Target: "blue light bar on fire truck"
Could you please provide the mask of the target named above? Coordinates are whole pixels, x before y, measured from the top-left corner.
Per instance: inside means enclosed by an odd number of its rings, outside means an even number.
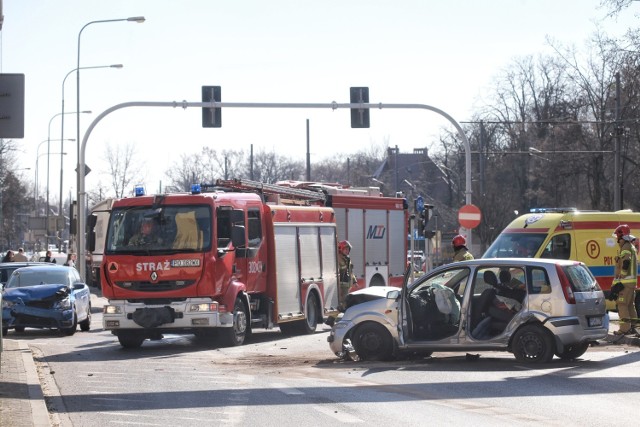
[[[201,192],[201,185],[199,184],[192,184],[191,187],[191,194],[200,194]]]
[[[135,197],[145,196],[145,189],[143,185],[137,185],[134,187],[134,191]]]

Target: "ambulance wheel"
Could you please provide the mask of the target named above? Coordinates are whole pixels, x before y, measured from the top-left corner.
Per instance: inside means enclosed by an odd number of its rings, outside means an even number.
[[[570,360],[578,358],[586,352],[589,347],[589,342],[579,343],[571,345],[564,346],[564,352],[556,352],[556,356],[564,360]]]
[[[233,327],[221,328],[219,332],[221,346],[228,347],[238,346],[243,344],[247,333],[248,323],[248,318],[246,309],[241,299],[236,297],[233,314]]]
[[[120,345],[126,349],[132,349],[139,348],[145,340],[145,337],[141,335],[134,332],[121,332],[117,334]]]
[[[393,340],[388,330],[383,326],[377,323],[371,322],[366,322],[359,326],[353,333],[351,337],[355,352],[361,360],[391,360],[393,351]]]
[[[554,355],[555,349],[553,338],[549,332],[541,326],[533,325],[526,325],[519,329],[514,336],[512,344],[512,351],[515,357],[518,362],[537,363],[547,363],[551,361]]]

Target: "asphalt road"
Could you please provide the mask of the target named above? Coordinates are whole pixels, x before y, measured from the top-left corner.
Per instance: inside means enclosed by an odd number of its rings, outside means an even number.
[[[140,349],[123,350],[115,337],[101,329],[101,314],[95,313],[90,332],[77,332],[73,337],[61,337],[54,332],[31,330],[13,336],[26,342],[33,351],[47,403],[56,424],[63,426],[166,425],[195,426],[239,425],[274,426],[315,426],[351,424],[387,425],[537,425],[588,426],[602,425],[607,410],[615,401],[616,411],[607,421],[635,419],[640,393],[640,352],[638,347],[606,344],[591,348],[579,361],[563,361],[556,359],[548,365],[534,366],[519,364],[510,353],[487,352],[471,358],[464,353],[436,353],[431,358],[384,362],[344,362],[331,355],[326,340],[328,328],[308,336],[286,337],[277,330],[256,332],[245,346],[230,348],[200,345],[192,336],[167,336],[159,341],[146,341]]]

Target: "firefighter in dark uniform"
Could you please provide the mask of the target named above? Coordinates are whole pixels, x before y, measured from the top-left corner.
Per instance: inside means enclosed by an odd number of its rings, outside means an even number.
[[[350,257],[351,244],[347,240],[339,241],[338,248],[339,285],[338,290],[338,310],[343,313],[346,308],[345,303],[347,294],[348,294],[352,286],[357,285],[357,280],[353,272],[353,266]],[[335,317],[328,317],[325,323],[331,326],[335,323]]]
[[[352,247],[349,241],[345,240],[338,243],[338,253],[339,275],[340,280],[339,293],[339,310],[344,312],[345,306],[345,299],[352,286],[357,284],[357,280],[353,272],[353,266],[350,257],[350,251]]]
[[[634,330],[633,326],[637,317],[636,309],[634,304],[635,298],[635,289],[637,282],[637,256],[636,249],[633,243],[635,237],[630,234],[631,230],[628,225],[624,224],[616,228],[613,235],[617,240],[619,247],[618,254],[615,258],[615,263],[614,277],[612,285],[612,291],[614,287],[621,288],[616,299],[616,304],[619,316],[621,320],[619,330],[614,332],[615,335],[625,335],[632,334]],[[622,286],[617,285],[619,282]]]

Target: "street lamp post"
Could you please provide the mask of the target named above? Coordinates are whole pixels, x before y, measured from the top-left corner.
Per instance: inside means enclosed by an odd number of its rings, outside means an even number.
[[[85,28],[93,24],[117,22],[124,22],[122,21],[141,23],[145,22],[145,18],[142,16],[137,16],[135,17],[131,17],[118,19],[98,20],[89,22],[82,27],[78,34],[77,49],[77,65],[76,69],[77,84],[76,93],[77,111],[80,112],[80,69],[81,35]],[[80,116],[78,112],[77,117],[77,159],[77,187],[79,190],[81,177],[80,164]],[[78,258],[79,270],[82,277],[84,280],[85,264],[85,260],[79,259]],[[83,233],[85,230],[77,230],[77,233]],[[76,248],[76,252],[80,253],[79,248]]]
[[[37,200],[39,193],[39,183],[38,162],[38,158],[41,156],[39,152],[42,145],[46,142],[54,141],[53,142],[60,141],[57,139],[52,140],[46,139],[38,143],[37,150],[36,171],[34,189],[34,211],[36,212],[36,216],[40,216],[38,211]],[[75,138],[69,138],[65,140],[67,141],[75,142]]]
[[[47,248],[48,248],[50,231],[49,230],[49,201],[47,198],[47,206],[45,218],[46,223],[45,227]],[[36,163],[35,176],[36,182],[38,182],[39,174],[39,158],[47,154],[49,160],[50,154],[58,154],[65,155],[68,153],[56,153],[58,152],[51,153],[47,152],[47,153],[38,154],[36,159]],[[71,141],[75,141],[72,138]],[[49,185],[47,181],[47,187]],[[36,216],[40,216],[37,213]],[[48,194],[48,187],[47,192]]]
[[[60,190],[59,213],[62,214],[63,186],[63,174],[64,168],[63,161],[64,159],[63,154],[61,154],[60,159]],[[74,68],[74,69],[68,72],[65,76],[62,83],[62,106],[61,111],[64,112],[65,99],[65,86],[66,80],[70,75],[78,70],[78,68]],[[95,66],[90,66],[82,67],[79,69],[89,69],[112,68],[119,69],[123,68],[123,64],[113,64],[109,65]],[[61,122],[61,140],[60,153],[64,152],[64,115],[62,115]],[[91,111],[84,111],[81,113],[91,113]],[[61,248],[58,250],[61,251]]]
[[[81,114],[79,113],[89,114],[92,112],[90,111],[66,112],[62,111],[62,112],[56,114],[50,119],[48,127],[47,150],[48,155],[47,158],[47,176],[46,180],[47,184],[46,199],[46,203],[47,208],[46,212],[47,220],[47,236],[49,233],[49,226],[48,222],[49,212],[49,201],[50,187],[49,183],[50,173],[50,144],[51,124],[54,119],[59,116],[63,118],[65,114]],[[62,146],[64,141],[61,137],[60,141]],[[60,212],[57,214],[60,215]]]

